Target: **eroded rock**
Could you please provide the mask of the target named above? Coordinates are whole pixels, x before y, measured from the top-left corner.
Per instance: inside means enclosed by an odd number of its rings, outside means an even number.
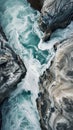
[[[16,89],[16,86],[19,81],[21,81],[21,79],[25,76],[26,72],[26,68],[19,56],[11,49],[7,43],[6,42],[4,46],[4,43],[1,39],[0,41],[0,103],[6,98],[8,97],[11,92],[15,89]]]
[[[40,122],[42,129],[43,130],[72,130],[73,128],[73,36],[68,39],[62,42],[62,44],[58,46],[58,49],[54,58],[52,61],[49,69],[46,69],[46,70],[40,78],[39,83],[39,87],[40,91],[38,95],[37,103],[37,107],[39,112],[40,118]]]
[[[72,19],[73,21],[73,0],[44,0],[43,6],[41,10],[41,15],[39,21],[39,25],[41,29],[44,33],[44,35],[43,40],[45,41],[49,39],[51,34],[52,34],[52,32],[59,28],[64,28],[68,26],[70,23]]]

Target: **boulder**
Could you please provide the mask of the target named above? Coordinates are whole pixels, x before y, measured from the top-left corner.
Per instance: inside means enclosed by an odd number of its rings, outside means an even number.
[[[47,38],[47,41],[50,37],[52,33],[53,32],[57,29],[62,28],[64,28],[68,26],[73,19],[73,0],[44,0],[43,5],[41,10],[41,14],[39,20],[39,25],[41,29],[44,33],[44,36],[43,41],[46,41]]]
[[[56,46],[58,46],[55,57],[52,60],[49,68],[44,71],[43,75],[40,76],[39,85],[39,92],[38,97],[36,101],[37,101],[37,107],[39,112],[40,118],[40,122],[42,129],[43,130],[73,130],[73,36],[71,36],[70,39],[67,39],[60,44]]]
[[[5,39],[1,39],[1,36],[0,39],[0,105],[8,96],[9,98],[10,93],[15,89],[16,89],[17,82],[18,84],[21,80],[21,79],[25,77],[26,73],[26,68],[22,60],[21,59],[12,49],[5,41]]]

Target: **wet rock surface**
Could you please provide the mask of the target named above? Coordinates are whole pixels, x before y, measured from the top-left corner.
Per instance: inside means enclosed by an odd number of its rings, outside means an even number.
[[[57,29],[61,28],[65,28],[66,27],[70,24],[71,20],[73,20],[73,0],[44,0],[43,6],[41,10],[41,15],[39,21],[39,25],[41,29],[44,33],[43,41],[47,41],[50,37],[52,33],[53,32]]]
[[[25,66],[23,62],[20,58],[12,49],[8,44],[8,39],[6,37],[5,33],[4,33],[2,28],[0,25],[0,130],[1,130],[2,122],[2,115],[1,111],[3,102],[10,96],[11,92],[13,92],[13,90],[15,90],[17,85],[22,79],[23,78],[24,78],[26,74],[26,70],[27,71]]]
[[[40,118],[40,122],[42,129],[43,130],[72,130],[73,128],[73,36],[68,39],[64,41],[59,45],[58,46],[58,50],[57,48],[56,54],[51,63],[50,67],[44,71],[43,75],[41,77],[40,75],[39,86],[39,91],[40,91],[38,95],[37,102],[37,107],[39,112]]]
[[[41,11],[42,6],[43,4],[43,0],[28,0],[28,1],[34,9],[36,9],[40,11]]]
[[[25,76],[26,72],[26,68],[24,64],[23,63],[23,62],[17,54],[12,50],[8,44],[7,45],[6,39],[4,35],[2,28],[0,31],[0,103],[2,103],[2,102],[5,98],[9,97],[10,93],[15,89],[16,89],[16,87],[17,83],[21,81],[21,79]]]

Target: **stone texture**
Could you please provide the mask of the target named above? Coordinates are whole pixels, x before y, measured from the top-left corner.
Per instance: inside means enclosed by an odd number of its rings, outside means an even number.
[[[72,19],[73,21],[73,0],[44,0],[43,6],[41,10],[41,15],[39,21],[39,25],[41,29],[44,33],[44,35],[43,40],[46,41],[49,39],[52,32],[59,28],[64,28],[68,26],[66,25],[69,25],[71,21]]]
[[[10,93],[15,89],[16,89],[16,86],[18,82],[20,82],[23,77],[25,77],[26,72],[26,68],[24,64],[23,63],[23,62],[20,58],[9,46],[6,42],[7,39],[6,38],[5,34],[3,32],[2,27],[0,30],[0,105],[8,96],[9,98]]]
[[[37,101],[37,107],[39,112],[40,118],[40,122],[42,129],[43,130],[73,130],[73,36],[71,36],[70,39],[68,39],[64,41],[59,45],[58,46],[58,50],[57,48],[56,54],[54,58],[51,62],[50,68],[45,70],[42,76],[40,76],[39,84],[39,88],[40,92],[39,91],[38,97],[36,101]]]

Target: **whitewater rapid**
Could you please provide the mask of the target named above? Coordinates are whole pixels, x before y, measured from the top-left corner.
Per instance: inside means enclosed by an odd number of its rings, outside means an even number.
[[[16,90],[11,94],[9,99],[4,102],[2,109],[2,130],[40,130],[39,118],[36,106],[36,102],[35,101],[37,97],[38,91],[38,81],[39,77],[42,72],[45,65],[45,63],[47,63],[49,58],[51,57],[51,53],[47,50],[41,51],[38,47],[39,42],[42,35],[42,34],[39,30],[37,20],[39,16],[39,12],[36,12],[38,11],[32,9],[26,0],[10,0],[4,1],[6,0],[1,0],[0,3],[0,21],[5,33],[7,37],[9,42],[8,43],[18,55],[20,55],[26,66],[27,70],[27,74],[25,78],[18,85]]]
[[[52,35],[51,40],[47,43],[43,43],[41,39],[42,39],[43,34],[40,30],[38,26],[38,21],[37,23],[40,14],[39,12],[31,8],[29,3],[25,0],[0,0],[0,22],[7,37],[9,42],[8,43],[19,56],[20,54],[21,59],[23,60],[25,65],[27,69],[27,73],[25,79],[24,79],[17,85],[17,89],[11,94],[9,99],[4,102],[2,109],[2,129],[0,130],[41,130],[39,122],[39,117],[36,106],[36,102],[35,101],[37,97],[39,90],[38,84],[39,78],[39,77],[48,66],[49,66],[51,58],[54,56],[53,44],[59,41],[60,39],[60,41],[67,37],[66,33],[65,35],[66,30],[59,30]],[[67,32],[72,28],[73,23],[72,22],[70,27],[68,27]]]

